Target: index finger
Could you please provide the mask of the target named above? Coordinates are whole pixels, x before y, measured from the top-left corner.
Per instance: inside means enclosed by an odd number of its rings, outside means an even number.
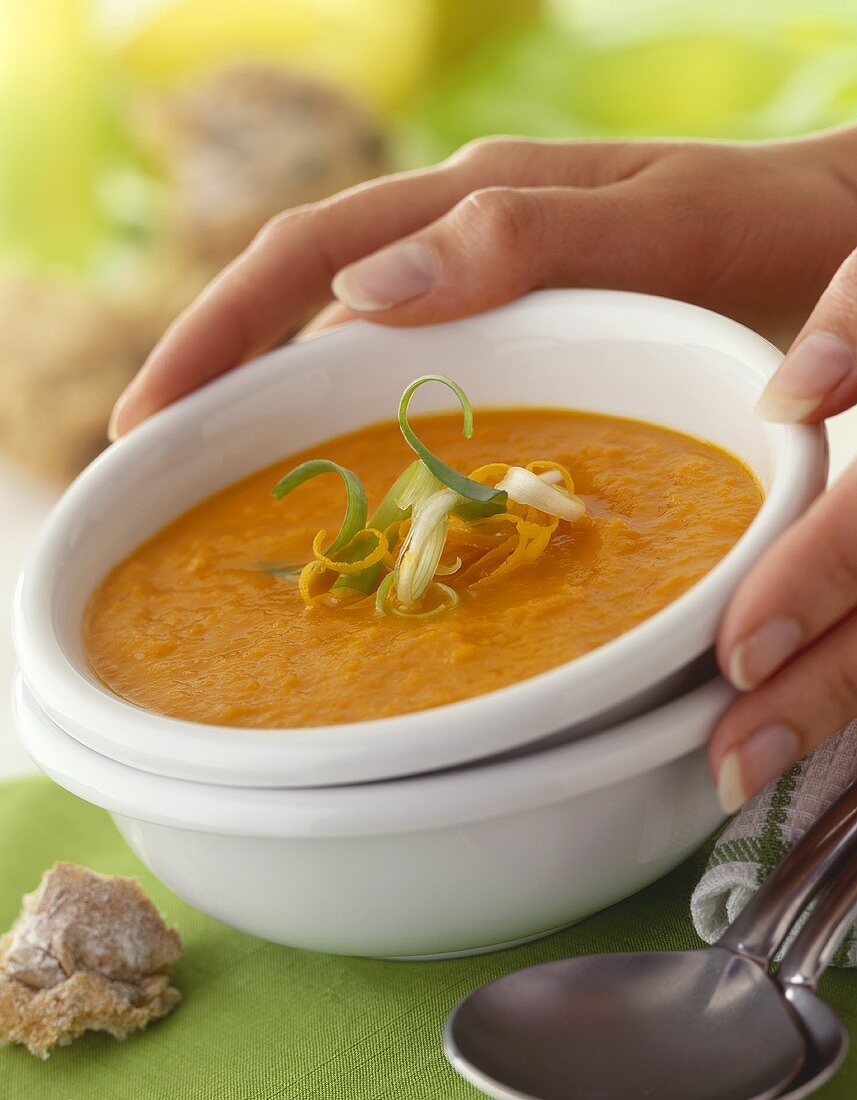
[[[328,201],[280,214],[263,228],[245,252],[232,262],[170,327],[114,409],[110,427],[111,439],[121,435],[151,414],[208,381],[270,347],[328,299],[330,281],[338,269],[362,255],[411,232],[443,213],[459,198],[465,184],[453,173],[440,169],[385,178],[343,193]]]
[[[657,144],[564,142],[494,138],[470,144],[438,167],[390,176],[358,186],[315,205],[295,209],[273,219],[250,245],[170,328],[114,410],[109,432],[113,439],[159,409],[234,366],[271,347],[329,299],[330,280],[340,268],[440,218],[474,189],[485,185],[536,187],[562,185],[597,187],[634,173],[658,154]]]

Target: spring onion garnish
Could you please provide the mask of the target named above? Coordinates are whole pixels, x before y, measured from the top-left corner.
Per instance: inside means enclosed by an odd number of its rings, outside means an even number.
[[[304,462],[286,475],[275,485],[272,494],[277,500],[281,500],[296,488],[311,479],[322,474],[332,472],[338,473],[343,479],[346,489],[346,511],[343,521],[335,538],[325,552],[329,555],[341,549],[348,543],[365,527],[368,507],[365,491],[359,477],[350,470],[332,461],[320,459]]]
[[[505,504],[505,493],[494,488],[474,481],[450,467],[428,449],[420,440],[408,422],[407,414],[411,397],[420,386],[431,381],[437,381],[449,387],[460,401],[463,414],[463,436],[470,439],[473,431],[473,413],[469,398],[455,382],[443,375],[426,375],[415,380],[405,389],[400,402],[398,413],[398,422],[404,438],[436,479],[467,500],[490,506],[489,511],[502,511]]]
[[[280,481],[272,492],[279,500],[303,483],[324,473],[338,472],[346,487],[346,511],[338,533],[325,550],[326,531],[319,531],[312,542],[312,558],[303,566],[267,563],[261,567],[271,573],[298,577],[298,591],[308,606],[327,610],[353,608],[355,614],[372,601],[379,615],[418,620],[434,617],[456,606],[463,591],[475,591],[520,567],[536,563],[548,547],[560,521],[575,523],[585,512],[584,502],[575,494],[573,478],[565,467],[551,460],[537,460],[524,467],[493,461],[466,476],[447,465],[420,441],[406,418],[411,396],[424,382],[437,381],[452,389],[462,406],[464,438],[472,437],[473,413],[468,397],[455,382],[439,374],[415,379],[405,390],[399,408],[399,425],[406,440],[419,457],[398,476],[367,523],[367,499],[358,475],[330,460],[311,460],[300,465]],[[453,578],[453,586],[441,582],[438,577]]]
[[[391,572],[382,580],[377,590],[376,597],[376,610],[378,614],[385,615],[390,614],[388,602],[390,591],[395,582],[396,578],[395,573]]]
[[[417,603],[424,594],[436,572],[446,542],[449,514],[461,501],[460,495],[448,487],[438,491],[414,507],[410,529],[404,541],[398,557],[396,591],[400,603],[407,606]]]
[[[431,472],[422,460],[417,460],[409,469],[412,473],[408,481],[402,488],[396,499],[396,504],[403,519],[407,516],[408,510],[421,503],[442,487],[441,483]]]
[[[414,505],[440,488],[439,483],[420,460],[415,460],[397,479],[385,495],[369,522],[369,527],[386,532],[395,524],[404,521]],[[341,577],[332,585],[335,590],[347,589],[367,595],[375,589],[381,569],[380,564],[373,564],[361,572]]]
[[[399,607],[393,606],[390,611],[392,615],[405,619],[425,619],[435,617],[442,613],[455,607],[459,602],[459,596],[450,586],[434,580],[430,587],[430,591],[436,593],[441,597],[438,603],[434,606],[427,608],[412,609],[401,605]]]
[[[572,495],[556,486],[548,483],[547,477],[559,476],[557,471],[548,471],[543,476],[519,466],[511,466],[496,488],[505,491],[510,499],[520,504],[535,508],[549,515],[572,522],[584,514],[586,506],[578,496]]]

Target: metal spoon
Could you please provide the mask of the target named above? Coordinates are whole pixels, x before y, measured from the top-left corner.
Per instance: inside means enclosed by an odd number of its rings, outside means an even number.
[[[848,1034],[833,1011],[815,993],[818,978],[833,960],[838,946],[857,915],[857,859],[853,855],[820,899],[778,967],[775,980],[797,1017],[805,1036],[807,1050],[803,1066],[798,1074],[780,1096],[789,1100],[798,1100],[816,1090],[834,1074],[844,1059],[848,1045]]]
[[[515,972],[472,992],[448,1018],[444,1036],[446,1053],[455,1068],[482,1091],[501,1100],[640,1100],[641,1096],[659,1100],[772,1100],[800,1078],[810,1044],[789,1002],[767,973],[774,956],[808,903],[857,845],[857,784],[834,804],[787,856],[716,945],[696,951],[591,956],[544,964]],[[804,996],[793,983],[792,1003]]]

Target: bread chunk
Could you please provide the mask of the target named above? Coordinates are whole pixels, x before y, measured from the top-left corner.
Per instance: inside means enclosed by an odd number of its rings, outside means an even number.
[[[53,1046],[67,1044],[88,1030],[106,1031],[120,1039],[169,1013],[181,997],[169,981],[169,968],[181,953],[182,945],[177,932],[166,925],[135,879],[103,875],[71,863],[59,862],[44,875],[38,889],[25,897],[20,917],[11,930],[0,939],[0,1041],[22,1043],[37,1057],[46,1058]]]

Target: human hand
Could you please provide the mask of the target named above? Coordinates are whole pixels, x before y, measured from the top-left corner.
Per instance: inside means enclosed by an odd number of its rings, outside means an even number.
[[[499,138],[473,143],[436,167],[373,181],[320,203],[279,214],[172,326],[118,404],[111,422],[111,437],[124,433],[149,415],[220,374],[273,346],[334,296],[337,300],[314,327],[358,316],[390,325],[416,325],[478,312],[539,286],[576,285],[638,290],[690,300],[735,317],[777,339],[788,339],[797,329],[857,235],[857,198],[845,166],[853,162],[854,135],[845,132],[780,144],[726,145],[684,142],[546,142]]]
[[[748,574],[731,600],[721,624],[717,646],[720,666],[743,695],[725,714],[712,735],[710,754],[724,809],[731,812],[790,765],[857,715],[857,468],[856,464],[785,533]],[[758,413],[778,422],[817,421],[857,404],[857,251],[843,263],[758,403]]]

